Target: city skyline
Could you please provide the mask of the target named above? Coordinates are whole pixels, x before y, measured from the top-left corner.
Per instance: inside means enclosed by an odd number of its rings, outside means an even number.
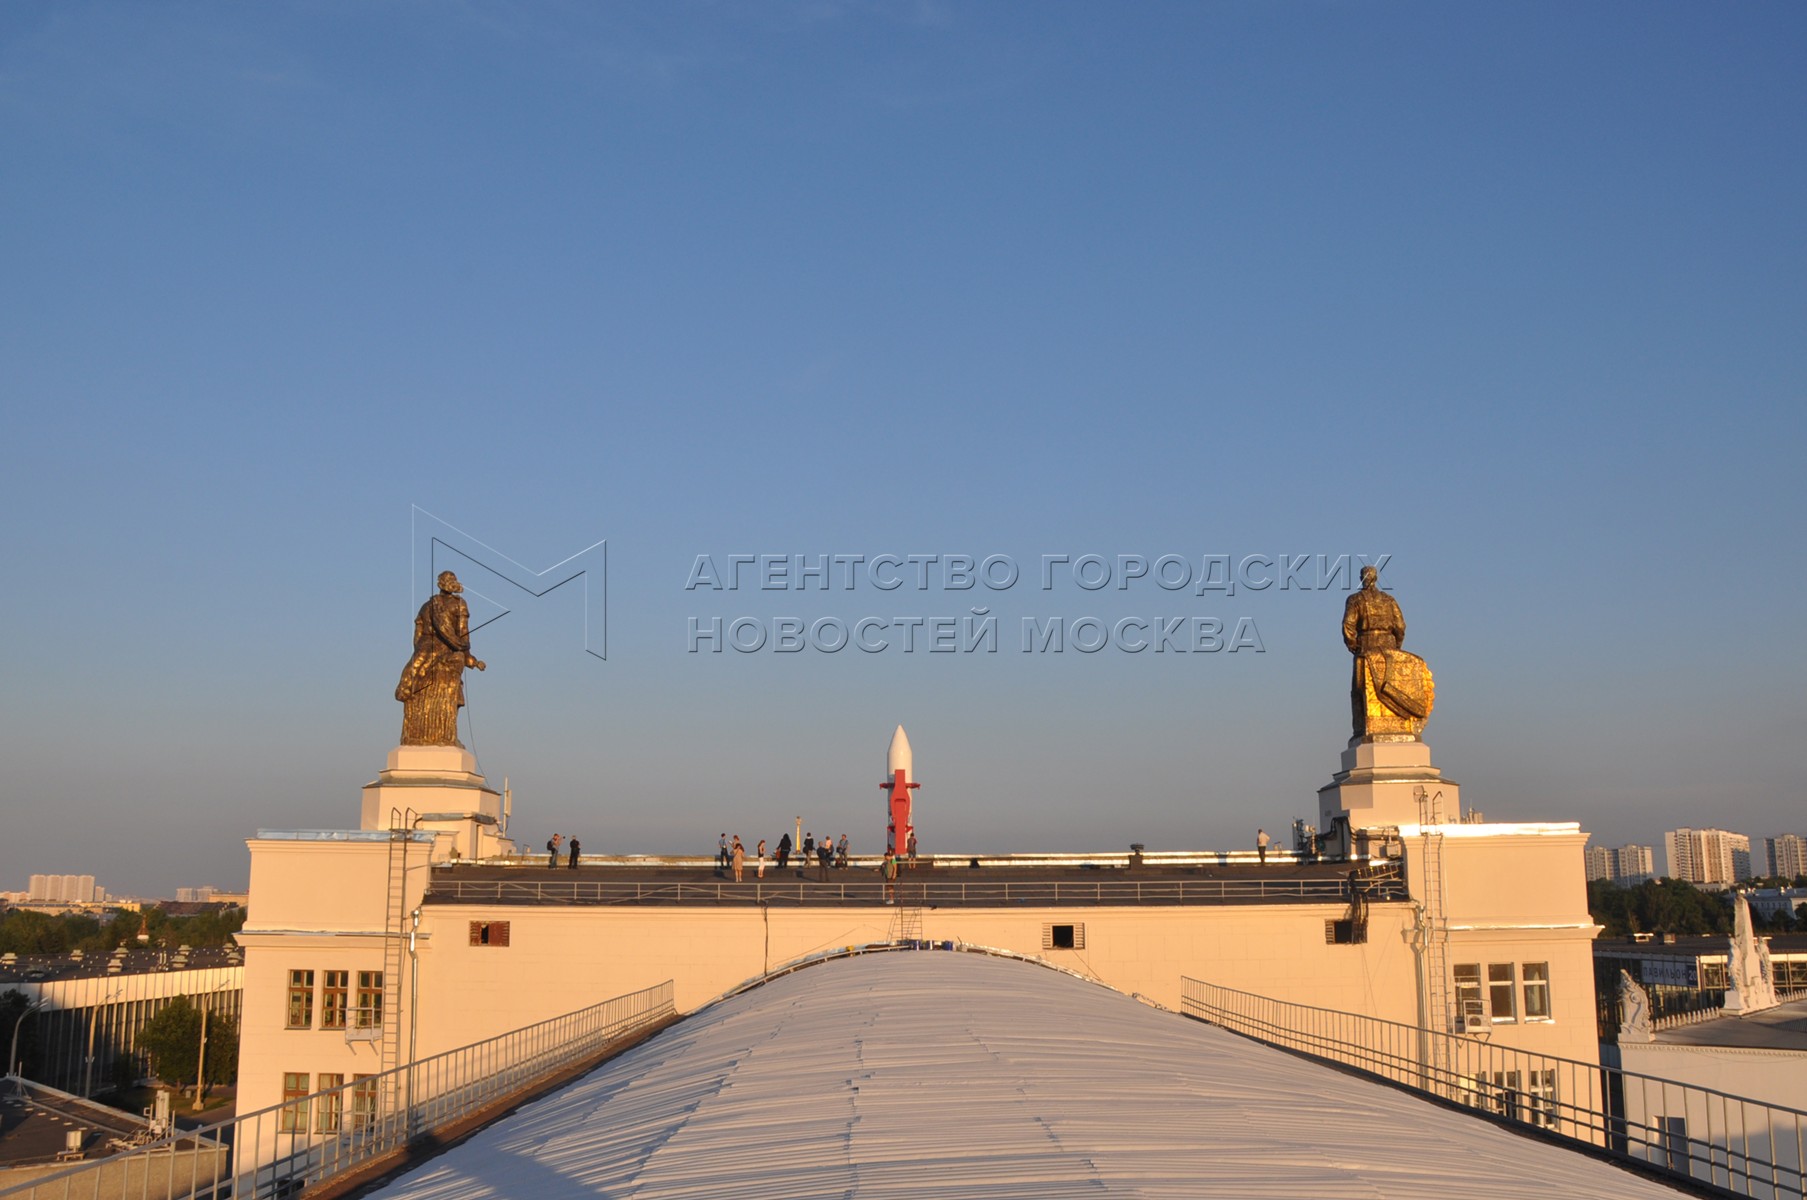
[[[465,578],[478,627],[462,731],[494,786],[510,780],[523,842],[574,830],[594,852],[709,852],[720,829],[773,837],[796,817],[881,845],[885,740],[902,723],[915,746],[925,851],[1240,847],[1312,814],[1348,737],[1350,660],[1337,631],[1351,567],[1377,558],[1438,688],[1425,738],[1468,804],[1495,820],[1570,820],[1615,846],[1731,808],[1753,838],[1793,831],[1807,645],[1798,617],[1807,326],[1807,116],[1797,102],[1801,8],[1377,8],[836,6],[187,9],[19,3],[0,11],[0,309],[11,457],[0,477],[9,623],[0,647],[0,751],[8,765],[0,882],[75,865],[133,896],[242,876],[256,829],[347,827],[400,732],[393,692],[435,564]],[[696,575],[740,556],[898,558],[904,583],[715,590]],[[874,618],[923,640],[915,652],[776,648],[776,621]],[[1023,620],[1154,623],[1148,648],[1023,652]],[[691,626],[751,617],[774,638],[756,653],[693,643]],[[997,650],[937,651],[935,622],[997,619]],[[534,600],[507,578],[586,553],[587,576]],[[1006,555],[1023,575],[1011,588],[949,585],[941,570]],[[1238,572],[1238,592],[1165,587],[1154,563]],[[1159,648],[1164,621],[1218,623],[1222,649]],[[1074,570],[1091,554],[1115,573],[1108,587]]]

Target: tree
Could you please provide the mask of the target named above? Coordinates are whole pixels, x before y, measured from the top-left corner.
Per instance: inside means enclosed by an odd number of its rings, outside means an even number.
[[[31,1003],[30,998],[15,988],[0,994],[0,1055],[4,1055],[11,1047],[15,1029],[18,1030],[18,1060],[27,1066],[21,1071],[27,1078],[33,1074],[32,1064],[35,1058],[38,1043],[37,1032],[37,1018],[23,1016]],[[0,1073],[11,1071],[13,1064],[9,1062],[0,1067]]]
[[[1646,881],[1632,888],[1621,888],[1604,879],[1591,882],[1588,888],[1590,913],[1610,937],[1623,937],[1642,932],[1693,935],[1729,934],[1731,930],[1731,911],[1724,894],[1704,892],[1685,882],[1666,878]]]
[[[150,1056],[153,1073],[167,1082],[181,1088],[193,1083],[200,1055],[201,1012],[188,997],[177,997],[153,1017],[139,1034],[137,1046]],[[237,1072],[238,1030],[232,1018],[210,1012],[207,1019],[206,1082],[212,1084],[232,1081]]]

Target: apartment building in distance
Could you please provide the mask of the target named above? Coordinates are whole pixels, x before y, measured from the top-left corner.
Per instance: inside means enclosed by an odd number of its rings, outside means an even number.
[[[27,901],[35,903],[85,904],[103,902],[107,899],[106,889],[97,887],[94,875],[63,875],[35,874],[30,877]]]
[[[1794,834],[1784,834],[1764,839],[1768,875],[1791,880],[1807,872],[1807,837]]]
[[[1668,877],[1703,887],[1722,889],[1752,879],[1750,837],[1720,829],[1696,829],[1685,827],[1665,833]]]
[[[1604,879],[1620,886],[1631,887],[1656,877],[1654,847],[1633,844],[1615,848],[1589,846],[1585,852],[1587,878],[1589,882]]]

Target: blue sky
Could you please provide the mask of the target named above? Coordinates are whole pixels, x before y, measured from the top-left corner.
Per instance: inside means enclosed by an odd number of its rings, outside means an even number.
[[[1088,591],[773,593],[684,590],[697,554],[1010,554],[1032,575],[1040,555],[1378,554],[1440,690],[1427,738],[1469,802],[1497,819],[1576,819],[1613,845],[1715,821],[1755,836],[1805,830],[1795,756],[1807,715],[1801,456],[1807,445],[1807,112],[1799,68],[1807,21],[1799,5],[305,4],[12,4],[0,10],[0,380],[4,414],[0,888],[37,871],[91,871],[120,892],[241,884],[254,829],[346,825],[400,727],[393,691],[425,580],[409,576],[415,506],[537,570],[608,539],[609,660],[584,655],[573,588],[482,628],[469,714],[485,771],[512,781],[525,840],[576,830],[594,851],[707,849],[721,828],[772,838],[796,816],[877,847],[884,748],[899,721],[916,743],[924,847],[969,850],[1232,846],[1311,812],[1348,733],[1340,591]],[[960,617],[988,599],[1002,626],[997,654],[686,654],[690,617]],[[1260,653],[1023,655],[1021,616],[1251,619]]]

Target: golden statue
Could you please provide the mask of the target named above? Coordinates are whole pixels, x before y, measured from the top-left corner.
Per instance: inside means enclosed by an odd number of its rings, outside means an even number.
[[[1434,680],[1424,660],[1401,649],[1406,626],[1397,600],[1377,587],[1378,569],[1370,565],[1361,569],[1362,588],[1346,600],[1342,638],[1355,659],[1351,693],[1354,741],[1416,741],[1434,705]]]
[[[471,656],[468,606],[459,594],[464,590],[452,571],[443,571],[438,577],[439,592],[422,606],[414,622],[414,652],[402,674],[394,695],[404,706],[402,745],[463,747],[457,736],[458,709],[464,705],[462,675],[466,666],[484,671],[485,663]]]

